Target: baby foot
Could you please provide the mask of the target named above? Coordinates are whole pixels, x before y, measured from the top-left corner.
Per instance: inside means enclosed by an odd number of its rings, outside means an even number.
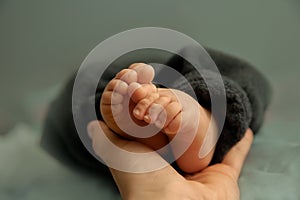
[[[138,133],[142,137],[133,137],[134,131],[127,131],[130,130],[134,130],[135,125],[142,126],[149,125],[144,120],[134,116],[133,109],[138,101],[139,103],[145,105],[152,104],[159,96],[154,85],[152,83],[154,75],[154,70],[151,66],[141,63],[131,64],[130,67],[119,72],[108,84],[103,92],[100,104],[100,108],[102,116],[108,127],[118,134],[124,137],[141,142],[155,149],[158,149],[166,145],[168,141],[165,135],[161,133],[155,134],[154,136],[147,138],[143,138],[143,133]],[[153,128],[156,128],[156,132],[160,132],[154,125]],[[136,110],[134,113],[137,114]]]
[[[151,82],[154,76],[154,71],[152,67],[146,64],[138,63],[130,66],[130,67],[119,72],[114,79],[112,79],[106,87],[103,93],[100,106],[101,111],[103,118],[106,123],[112,130],[126,138],[140,142],[156,150],[167,145],[174,137],[178,133],[183,133],[183,138],[171,144],[173,154],[177,159],[176,161],[181,170],[190,173],[196,172],[206,167],[209,163],[213,155],[213,150],[203,159],[199,158],[198,154],[207,131],[210,119],[210,113],[200,106],[200,104],[187,94],[178,90],[165,89],[161,88],[156,88]],[[135,125],[144,126],[151,125],[157,128],[158,133],[151,137],[146,138],[140,137],[134,137],[129,133],[120,128],[119,125],[130,127],[133,126],[130,119],[134,121]],[[188,143],[189,146],[182,155],[182,148]],[[138,131],[141,135],[144,133]]]
[[[163,132],[168,138],[171,143],[171,147],[177,163],[182,170],[188,173],[193,173],[201,170],[208,166],[212,158],[214,151],[214,149],[207,155],[203,158],[199,159],[199,152],[207,132],[211,117],[210,112],[206,110],[196,101],[189,95],[181,91],[172,89],[158,88],[157,92],[160,96],[154,100],[150,99],[146,96],[138,101],[133,109],[133,116],[138,119],[144,121],[149,124],[153,124]],[[180,132],[180,138],[172,142],[173,138]],[[209,134],[217,134],[217,130],[215,129]],[[148,88],[140,88],[140,92]],[[131,95],[134,96],[135,92]],[[145,94],[147,91],[143,91]]]
[[[142,120],[149,124],[154,124],[157,128],[162,129],[163,132],[171,137],[172,137],[180,131],[185,132],[191,132],[195,133],[198,128],[199,116],[199,109],[200,105],[193,98],[187,94],[179,90],[162,88],[158,88],[157,92],[160,96],[154,100],[150,99],[146,96],[137,102],[133,110],[133,114],[137,119]],[[148,88],[142,88],[139,90],[145,90]],[[192,117],[195,120],[191,120]],[[136,94],[134,92],[133,96]]]

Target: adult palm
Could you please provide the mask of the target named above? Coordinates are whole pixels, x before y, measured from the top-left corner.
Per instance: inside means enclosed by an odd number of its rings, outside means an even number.
[[[114,178],[123,199],[131,199],[129,200],[141,199],[145,200],[150,199],[161,199],[166,200],[170,199],[174,200],[178,199],[217,200],[236,200],[240,199],[240,194],[238,184],[238,179],[245,159],[250,149],[253,139],[253,135],[252,130],[248,129],[241,141],[234,146],[226,155],[222,162],[208,167],[198,173],[182,175],[169,165],[159,170],[145,173],[133,173],[125,172],[110,168],[110,170]],[[124,140],[115,135],[103,122],[93,121],[88,126],[88,131],[93,143],[93,147],[96,154],[104,160],[108,156],[106,147],[103,143],[103,134],[107,137],[116,145],[125,150],[138,153],[153,151],[142,144],[132,141]],[[164,159],[157,154],[156,153],[156,159],[160,161]],[[136,163],[135,167],[140,168],[144,163]]]

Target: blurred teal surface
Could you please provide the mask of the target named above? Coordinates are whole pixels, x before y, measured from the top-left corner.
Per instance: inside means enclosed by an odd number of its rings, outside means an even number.
[[[48,104],[65,81],[79,66],[90,50],[105,38],[122,31],[132,28],[146,26],[156,26],[174,29],[186,34],[203,44],[242,57],[249,61],[265,74],[272,84],[274,89],[273,101],[266,116],[265,125],[256,138],[240,179],[240,183],[242,199],[300,199],[300,133],[300,107],[299,80],[300,70],[299,62],[300,52],[300,0],[264,0],[240,1],[236,0],[218,1],[141,1],[56,0],[52,1],[40,0],[0,0],[0,150],[0,199],[84,199],[114,199],[119,198],[104,183],[87,174],[78,173],[62,166],[40,149],[38,145],[41,124]],[[89,194],[88,198],[82,194]]]

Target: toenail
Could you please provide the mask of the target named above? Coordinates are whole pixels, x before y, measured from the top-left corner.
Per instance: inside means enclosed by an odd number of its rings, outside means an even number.
[[[150,115],[146,115],[145,117],[144,115],[144,120],[149,123],[151,122],[151,120],[149,116]]]
[[[133,111],[136,116],[140,116],[140,111],[138,109],[134,109],[134,111]]]

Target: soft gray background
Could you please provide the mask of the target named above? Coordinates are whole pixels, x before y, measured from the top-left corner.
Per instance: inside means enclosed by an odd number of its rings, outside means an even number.
[[[300,199],[300,174],[300,134],[299,80],[300,70],[299,66],[300,46],[300,1],[292,0],[210,1],[176,1],[172,0],[156,1],[143,1],[55,0],[51,1],[39,0],[0,0],[0,136],[0,187],[0,199],[71,199],[82,199],[88,194],[89,199],[113,199],[117,198],[104,184],[90,176],[74,172],[56,162],[38,147],[41,123],[49,102],[63,83],[79,66],[90,50],[107,37],[130,28],[146,26],[159,26],[173,29],[183,32],[203,44],[243,57],[259,68],[271,81],[275,91],[272,105],[267,113],[265,125],[256,139],[240,181],[243,199]]]

